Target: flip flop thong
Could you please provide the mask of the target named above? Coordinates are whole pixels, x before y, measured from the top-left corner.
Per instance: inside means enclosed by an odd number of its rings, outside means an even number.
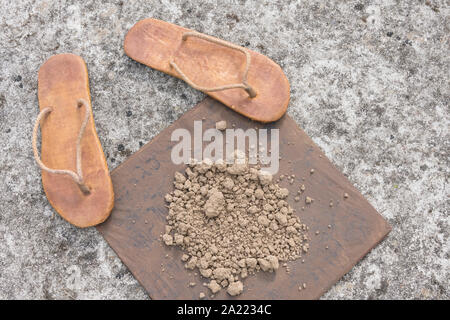
[[[90,101],[87,67],[82,58],[72,54],[59,54],[48,59],[40,68],[38,78],[38,95],[40,111],[33,130],[33,149],[35,158],[42,171],[42,183],[49,202],[62,217],[74,225],[80,227],[87,227],[96,225],[107,219],[113,207],[114,197],[112,184],[104,154],[96,132]],[[41,160],[37,148],[37,137],[39,125],[41,125]]]
[[[131,58],[150,67],[184,80],[190,85],[196,89],[204,92],[237,112],[254,120],[262,122],[270,122],[275,121],[282,117],[286,111],[290,96],[290,90],[289,83],[280,66],[267,57],[263,55],[225,41],[166,22],[154,19],[145,19],[136,23],[126,35],[124,46],[125,53]]]

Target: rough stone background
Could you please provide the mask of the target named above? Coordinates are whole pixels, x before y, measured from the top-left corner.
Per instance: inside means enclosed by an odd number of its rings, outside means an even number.
[[[41,64],[53,54],[71,52],[81,55],[88,64],[95,121],[110,169],[114,168],[202,99],[204,95],[176,79],[138,64],[123,54],[123,39],[128,29],[139,19],[154,17],[192,28],[243,45],[267,55],[282,66],[291,84],[291,100],[288,112],[362,192],[393,227],[391,234],[322,298],[329,299],[413,299],[449,299],[449,144],[449,6],[446,0],[331,1],[327,0],[295,1],[195,1],[68,1],[0,0],[0,299],[88,299],[92,298],[143,299],[148,296],[95,229],[80,230],[63,221],[48,203],[41,187],[40,173],[33,161],[31,146],[32,124],[38,113],[37,88],[37,72]]]

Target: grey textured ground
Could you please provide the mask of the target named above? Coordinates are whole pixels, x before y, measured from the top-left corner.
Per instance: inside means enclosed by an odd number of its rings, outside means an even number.
[[[33,161],[30,143],[33,122],[38,113],[37,90],[37,71],[41,64],[54,53],[71,52],[81,55],[88,64],[94,113],[98,131],[110,168],[114,168],[153,137],[205,97],[178,80],[138,64],[124,55],[122,44],[127,31],[138,19],[156,17],[220,37],[264,53],[282,66],[291,84],[291,100],[288,112],[392,225],[393,230],[387,239],[374,250],[323,297],[328,299],[357,298],[450,299],[449,214],[448,186],[449,168],[449,1],[324,1],[279,1],[277,5],[266,1],[201,1],[194,4],[186,1],[66,1],[0,0],[0,298],[76,299],[95,298],[146,298],[146,294],[95,229],[80,230],[63,221],[53,210],[42,191],[39,171]]]

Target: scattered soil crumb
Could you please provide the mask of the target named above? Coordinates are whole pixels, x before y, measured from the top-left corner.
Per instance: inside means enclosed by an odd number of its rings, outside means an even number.
[[[313,199],[307,196],[305,199],[305,203],[307,204],[311,204],[313,201]]]
[[[315,170],[313,169],[311,169],[310,172],[310,174],[314,174]]]
[[[166,246],[179,246],[183,252],[181,259],[185,264],[185,269],[196,270],[209,281],[207,286],[213,295],[225,288],[230,295],[239,295],[244,289],[243,279],[260,271],[269,272],[277,272],[281,263],[298,259],[309,249],[307,233],[308,227],[301,221],[287,201],[289,191],[272,182],[273,178],[271,174],[260,169],[258,165],[250,166],[247,160],[236,153],[237,159],[235,163],[213,162],[207,159],[201,162],[193,162],[182,172],[176,172],[174,176],[174,191],[166,195],[165,199],[168,204],[169,212],[166,218],[167,222],[162,241]]]
[[[199,297],[200,299],[204,299],[205,298],[205,294],[202,292],[200,292]]]
[[[216,122],[216,129],[218,130],[222,130],[220,131],[226,130],[227,126],[227,122],[223,120],[222,121]]]
[[[344,193],[344,197],[346,200],[349,196],[348,193]]]

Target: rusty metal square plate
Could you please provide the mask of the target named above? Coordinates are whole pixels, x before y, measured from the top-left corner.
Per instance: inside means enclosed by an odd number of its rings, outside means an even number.
[[[290,190],[290,194],[296,194],[303,176],[307,191],[307,195],[315,199],[314,204],[303,210],[304,196],[300,202],[294,202],[294,196],[290,196],[288,201],[304,223],[309,226],[310,250],[301,259],[288,263],[290,273],[281,267],[276,273],[260,272],[244,280],[245,291],[238,297],[230,297],[223,289],[214,299],[317,299],[334,284],[389,233],[390,227],[384,219],[355,188],[342,173],[338,171],[315,144],[288,115],[272,124],[260,124],[243,117],[214,100],[207,98],[185,114],[113,171],[112,176],[115,194],[115,207],[109,219],[98,227],[99,231],[145,289],[152,299],[198,299],[200,291],[209,296],[209,289],[201,285],[207,280],[184,268],[180,248],[163,246],[159,237],[164,232],[165,220],[168,210],[164,201],[164,195],[173,190],[173,178],[175,170],[182,171],[185,165],[175,165],[171,160],[171,149],[175,142],[171,142],[171,133],[178,128],[185,128],[192,132],[194,120],[203,120],[203,130],[214,127],[217,121],[224,120],[238,128],[278,128],[280,139],[280,174],[296,175],[296,182],[292,185],[284,179],[280,184]],[[307,283],[307,288],[299,291],[298,286]],[[196,286],[192,288],[187,285],[191,282],[197,282]],[[316,171],[310,176],[311,167]],[[344,193],[349,194],[348,198],[344,199]]]

